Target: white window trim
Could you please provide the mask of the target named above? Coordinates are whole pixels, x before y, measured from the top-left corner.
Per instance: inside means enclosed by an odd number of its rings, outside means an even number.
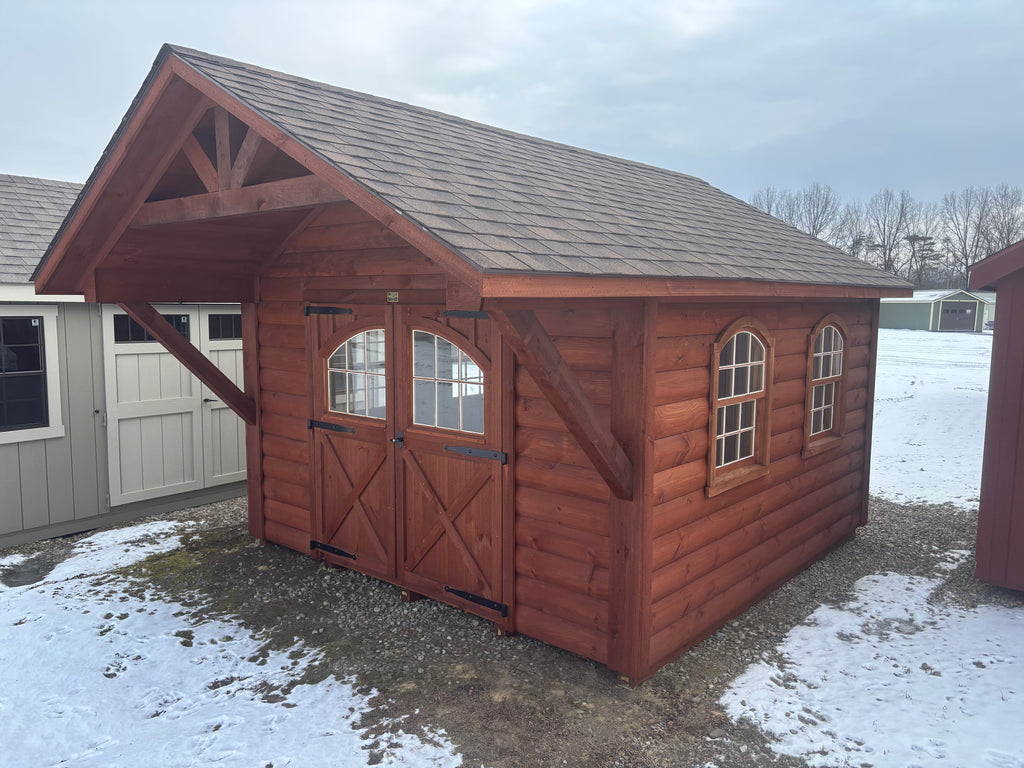
[[[62,418],[57,325],[58,307],[53,305],[0,305],[0,317],[43,317],[43,337],[49,426],[23,429],[16,429],[0,432],[0,445],[26,442],[64,437],[66,433]]]

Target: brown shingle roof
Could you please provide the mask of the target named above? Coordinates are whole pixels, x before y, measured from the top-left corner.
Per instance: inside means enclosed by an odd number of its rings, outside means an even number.
[[[29,283],[32,274],[82,187],[75,183],[0,174],[0,284]]]

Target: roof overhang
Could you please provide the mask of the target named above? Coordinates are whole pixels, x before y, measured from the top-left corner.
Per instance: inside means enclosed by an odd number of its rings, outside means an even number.
[[[993,287],[1003,278],[1014,272],[1024,269],[1024,239],[976,263],[969,268],[969,288],[979,290]]]

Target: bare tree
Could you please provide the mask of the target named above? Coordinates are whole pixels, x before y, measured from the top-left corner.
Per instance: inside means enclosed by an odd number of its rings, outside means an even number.
[[[942,248],[942,207],[935,203],[926,203],[914,202],[910,212],[905,240],[905,251],[906,255],[905,276],[919,288],[934,284],[945,284],[944,268],[946,255]]]
[[[958,283],[962,288],[967,286],[968,268],[977,261],[987,255],[987,237],[992,205],[992,192],[986,188],[968,187],[958,192],[951,192],[944,196],[941,204],[944,218],[944,236],[950,252],[952,264]]]
[[[991,192],[991,206],[986,235],[986,251],[990,254],[1006,248],[1024,238],[1024,196],[1020,187],[1001,184]]]
[[[870,199],[865,210],[867,233],[871,239],[869,249],[875,254],[878,265],[884,270],[893,273],[899,273],[900,269],[901,250],[904,245],[911,212],[915,202],[906,190],[896,193],[885,187]]]
[[[776,216],[780,200],[785,193],[776,187],[766,186],[756,191],[749,201],[751,205],[772,216]]]
[[[831,237],[826,238],[832,245],[862,260],[869,260],[868,246],[870,242],[865,221],[865,215],[863,205],[858,201],[853,201],[845,205],[839,215],[837,225]]]
[[[829,241],[833,238],[840,219],[841,206],[838,196],[831,186],[814,182],[796,194],[796,200],[798,207],[798,226],[813,236]]]

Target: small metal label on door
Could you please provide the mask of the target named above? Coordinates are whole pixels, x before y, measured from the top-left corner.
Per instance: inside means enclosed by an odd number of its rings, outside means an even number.
[[[388,303],[399,303],[399,291],[388,291],[386,295],[386,299]]]

